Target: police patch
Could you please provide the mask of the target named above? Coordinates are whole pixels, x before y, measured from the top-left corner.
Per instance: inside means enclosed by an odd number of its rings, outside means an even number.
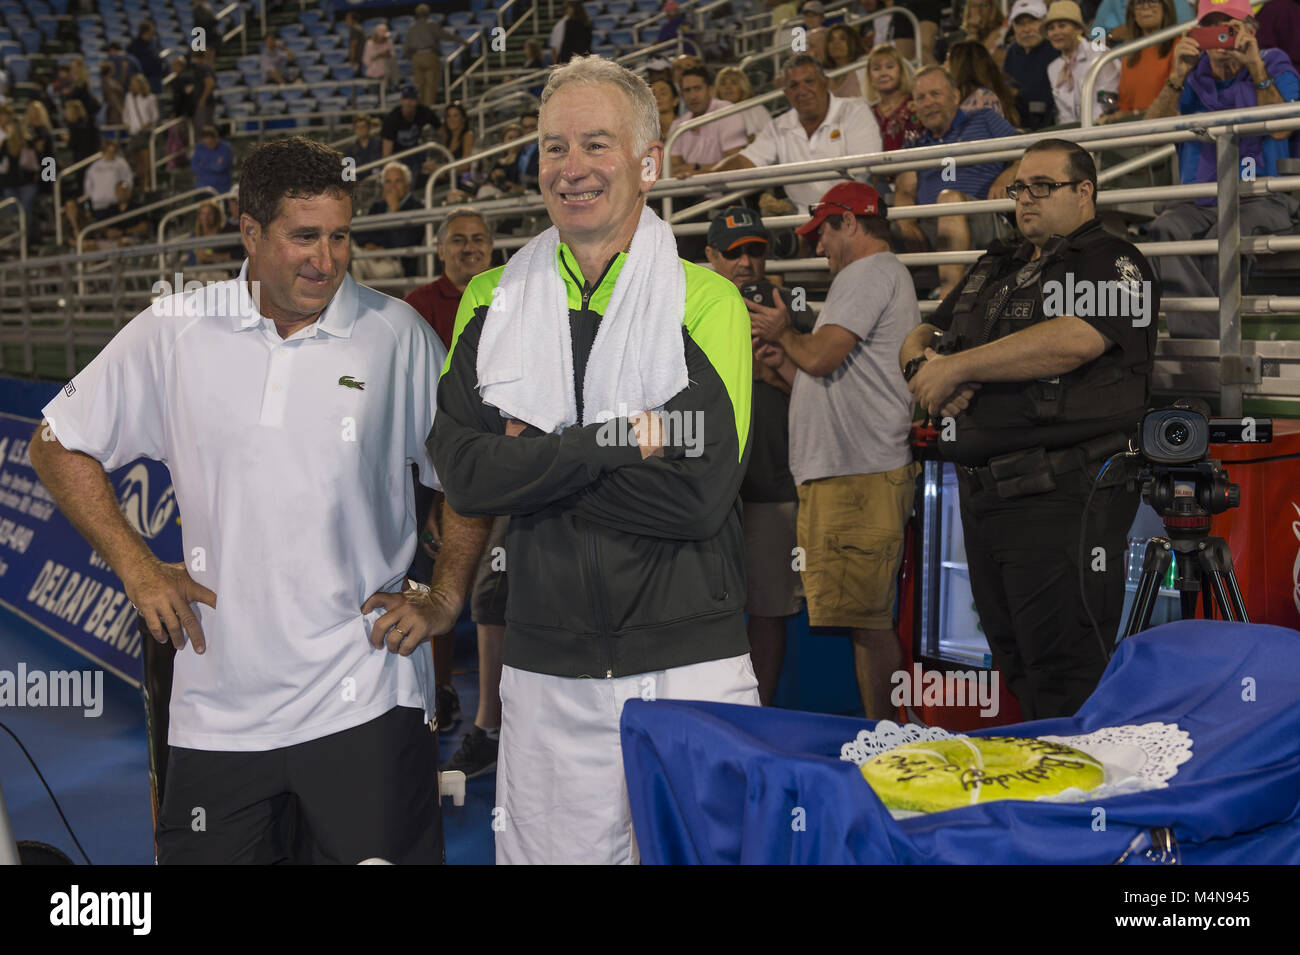
[[[1120,256],[1115,260],[1114,265],[1118,277],[1121,282],[1140,286],[1143,279],[1140,269],[1127,256]]]

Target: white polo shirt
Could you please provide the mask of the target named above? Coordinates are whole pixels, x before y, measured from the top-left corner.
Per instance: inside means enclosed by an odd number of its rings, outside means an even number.
[[[741,154],[758,166],[765,166],[878,152],[882,151],[882,138],[877,122],[869,106],[861,99],[831,96],[827,114],[821,125],[809,136],[799,121],[797,111],[791,109],[774,119]],[[819,201],[826,191],[843,179],[832,174],[828,179],[784,185],[785,191],[800,213],[807,213],[807,207]],[[854,175],[860,181],[867,181],[867,172],[863,170]]]
[[[432,718],[432,659],[426,647],[406,658],[369,646],[368,632],[383,610],[363,616],[359,608],[374,591],[399,591],[417,546],[411,463],[417,463],[423,484],[439,487],[425,445],[434,417],[436,386],[446,349],[410,305],[355,283],[348,275],[318,321],[283,340],[248,295],[246,261],[237,279],[169,296],[137,315],[43,411],[63,447],[87,453],[111,471],[143,455],[168,465],[181,513],[184,551],[192,578],[217,593],[217,610],[196,603],[208,647],[200,656],[188,646],[176,656],[168,743],[201,750],[261,751],[292,745],[361,725],[399,705],[423,708]]]

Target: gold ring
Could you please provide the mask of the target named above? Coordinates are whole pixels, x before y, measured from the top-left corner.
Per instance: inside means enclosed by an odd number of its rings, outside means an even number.
[[[393,629],[400,634],[404,636],[410,631],[404,631],[399,628],[394,627]]]

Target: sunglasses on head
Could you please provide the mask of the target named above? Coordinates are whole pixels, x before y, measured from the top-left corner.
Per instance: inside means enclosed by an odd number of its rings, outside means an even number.
[[[761,242],[748,242],[730,249],[722,250],[720,254],[729,261],[733,261],[746,254],[753,258],[766,257],[767,248],[766,244]]]

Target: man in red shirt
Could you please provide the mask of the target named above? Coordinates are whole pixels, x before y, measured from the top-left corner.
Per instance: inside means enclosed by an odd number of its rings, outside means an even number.
[[[440,225],[437,235],[436,251],[444,264],[444,272],[438,279],[411,291],[405,299],[431,326],[447,348],[451,346],[455,317],[462,293],[470,280],[490,267],[493,249],[493,229],[478,212],[465,207],[454,210]]]
[[[503,547],[508,518],[499,517],[494,521],[491,541],[485,549],[476,572],[471,599],[471,616],[478,629],[480,689],[479,704],[473,727],[454,756],[442,768],[460,770],[471,778],[495,769],[500,722],[499,682],[506,592]],[[456,315],[463,291],[472,278],[490,268],[493,249],[493,230],[483,216],[469,207],[454,209],[440,225],[436,238],[436,250],[445,267],[439,279],[412,290],[405,299],[432,327],[435,333],[450,350]],[[433,637],[438,728],[441,734],[453,733],[462,721],[458,696],[452,685],[453,633]],[[430,568],[438,549],[440,501],[417,499],[417,515],[423,517],[422,550],[416,560],[428,559],[430,567],[416,566],[416,572]]]

